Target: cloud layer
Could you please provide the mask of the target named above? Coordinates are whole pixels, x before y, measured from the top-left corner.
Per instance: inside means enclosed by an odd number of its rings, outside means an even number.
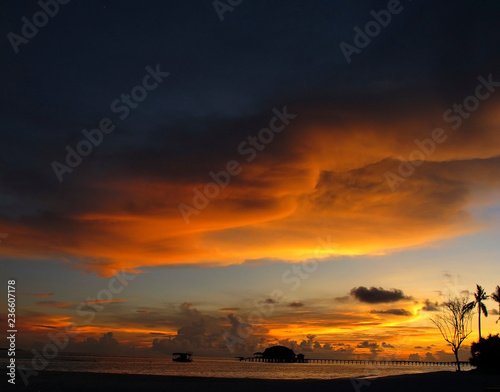
[[[430,136],[433,124],[440,124],[439,110],[429,106],[420,108],[427,114],[422,119],[404,111],[386,117],[364,111],[363,103],[351,108],[290,106],[288,110],[299,115],[253,162],[247,164],[234,147],[248,133],[254,134],[268,123],[273,114],[268,111],[256,117],[233,121],[222,130],[212,130],[212,137],[225,142],[218,153],[201,148],[209,142],[203,138],[181,142],[185,157],[172,157],[170,142],[157,141],[155,147],[145,147],[94,158],[100,163],[76,174],[71,184],[62,184],[50,198],[36,201],[37,210],[18,216],[8,216],[5,209],[0,221],[0,230],[12,234],[1,249],[10,257],[31,258],[35,256],[65,261],[84,270],[107,275],[118,269],[138,270],[144,266],[189,264],[194,265],[226,265],[266,257],[298,261],[315,255],[316,238],[328,235],[335,239],[336,246],[323,254],[344,255],[378,254],[404,248],[422,246],[435,241],[481,230],[481,222],[475,222],[468,211],[473,207],[492,204],[499,189],[500,146],[497,129],[500,125],[494,112],[486,110],[449,136],[448,141],[441,145],[392,192],[383,174],[390,171],[398,175],[399,155],[407,157],[415,148],[415,139],[424,140]],[[239,160],[242,169],[199,214],[191,216],[191,224],[185,223],[178,209],[180,203],[193,205],[194,189],[202,192],[206,183],[212,180],[208,173],[223,170],[229,160]],[[14,187],[6,192],[13,195]]]
[[[386,289],[373,287],[369,288],[361,286],[360,287],[356,287],[351,290],[350,294],[357,299],[362,302],[374,304],[379,303],[388,303],[412,299],[408,296],[405,296],[402,290],[396,289],[384,290]]]

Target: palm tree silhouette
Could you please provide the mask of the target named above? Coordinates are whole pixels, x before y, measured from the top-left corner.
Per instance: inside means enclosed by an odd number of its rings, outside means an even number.
[[[481,314],[482,312],[486,318],[488,316],[488,312],[486,307],[483,301],[487,300],[489,297],[485,292],[485,291],[480,285],[476,284],[476,291],[474,294],[475,299],[474,303],[477,305],[478,309],[478,313],[479,335],[479,341],[481,341]]]
[[[491,298],[499,304],[499,314],[500,312],[500,286],[496,286],[495,293],[494,291],[491,295]],[[497,324],[500,319],[500,315],[499,318],[496,322]]]

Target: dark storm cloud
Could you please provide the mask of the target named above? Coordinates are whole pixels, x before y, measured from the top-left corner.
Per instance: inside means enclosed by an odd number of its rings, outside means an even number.
[[[368,349],[373,353],[371,354],[376,354],[381,351],[380,348],[379,344],[375,342],[364,341],[360,343],[355,347],[360,348]]]
[[[172,73],[172,78],[141,105],[102,148],[113,150],[142,141],[151,132],[173,144],[180,135],[175,131],[175,124],[183,124],[182,134],[194,136],[214,132],[205,126],[206,119],[221,123],[228,118],[243,118],[266,109],[285,94],[290,99],[316,102],[364,89],[380,90],[381,85],[393,85],[394,94],[402,88],[419,84],[444,92],[452,92],[464,84],[453,80],[459,77],[457,63],[475,67],[498,60],[498,54],[491,50],[499,38],[494,15],[499,6],[491,1],[468,7],[413,3],[392,21],[350,65],[346,64],[338,45],[342,41],[352,41],[355,26],[362,26],[371,19],[370,11],[381,9],[381,4],[372,1],[323,3],[306,3],[297,0],[272,2],[257,1],[250,5],[242,4],[224,23],[220,22],[211,3],[199,1],[190,4],[149,2],[145,4],[109,1],[104,4],[98,0],[81,3],[73,2],[61,8],[58,15],[15,55],[7,40],[3,40],[4,78],[2,97],[3,118],[7,123],[3,143],[21,152],[17,158],[7,149],[4,158],[7,165],[16,159],[16,170],[23,166],[41,180],[37,187],[46,188],[51,176],[40,177],[46,170],[25,159],[33,153],[40,164],[51,161],[82,128],[95,126],[98,119],[107,114],[111,101],[135,85],[145,66],[159,63]],[[20,33],[22,16],[31,17],[39,8],[36,3],[24,6],[2,3],[5,22],[1,28],[4,38],[10,32]],[[156,139],[144,145],[154,151]],[[220,139],[209,142],[212,147],[220,146]],[[162,124],[169,124],[165,130],[154,132]],[[457,71],[451,74],[447,72],[450,66]],[[418,28],[410,21],[420,20]],[[417,83],[422,77],[427,83]],[[352,97],[356,103],[361,97]],[[249,28],[258,24],[260,29]]]
[[[88,249],[96,244],[116,248],[131,241],[117,233],[101,232],[111,227],[91,218],[83,222],[74,216],[108,216],[125,213],[136,216],[178,216],[175,206],[185,197],[179,189],[208,181],[208,171],[221,169],[229,159],[242,159],[237,152],[237,145],[269,122],[272,108],[288,104],[291,110],[302,108],[297,124],[325,125],[337,140],[350,133],[333,127],[347,123],[354,115],[367,123],[388,124],[411,113],[428,113],[427,101],[449,104],[464,98],[477,75],[499,69],[497,16],[500,4],[488,0],[471,6],[412,2],[378,36],[348,65],[339,48],[340,41],[352,42],[355,26],[363,26],[371,19],[370,12],[386,6],[374,1],[307,2],[294,0],[244,2],[221,23],[211,2],[128,2],[91,0],[83,2],[70,2],[15,55],[7,39],[3,40],[0,109],[3,123],[0,150],[0,180],[3,198],[0,202],[0,231],[9,227],[13,247],[79,261],[89,271],[97,264],[112,267],[111,257],[94,258],[102,250],[80,254],[78,244]],[[110,115],[110,104],[123,93],[127,94],[143,77],[145,66],[158,64],[172,75],[135,108],[127,120],[116,122],[117,127],[60,186],[49,164],[65,159],[65,145],[74,146],[81,138],[81,130],[95,128],[100,119]],[[315,197],[316,206],[330,205],[334,194],[338,202],[361,189],[381,194],[378,170],[395,163],[392,150],[377,165],[358,168],[343,175],[326,169],[320,174]],[[280,135],[281,141],[258,156],[259,163],[300,181],[309,163],[293,166],[303,152],[297,147],[310,137],[298,127]],[[444,202],[454,213],[469,193],[468,185],[448,175],[449,192],[434,192],[424,208],[411,210],[419,219],[433,204],[438,211]],[[2,22],[0,31],[5,39],[9,32],[20,33],[23,15],[29,18],[40,9],[37,3],[2,2],[1,7]],[[282,202],[263,196],[258,200],[233,198],[225,204],[237,209],[272,210]],[[252,178],[235,177],[231,184],[266,194],[276,178],[258,175]],[[136,189],[154,189],[158,183],[171,185],[155,198],[138,193]],[[157,244],[141,242],[141,246],[165,252],[182,247],[176,239],[160,250]],[[406,137],[386,131],[376,136],[379,141]],[[477,163],[477,172],[485,172],[484,167],[499,166],[497,161]],[[430,185],[443,183],[431,168]],[[444,169],[448,173],[463,165],[457,163]],[[346,193],[335,192],[340,184],[348,189]],[[152,181],[146,188],[140,181]],[[29,238],[28,246],[19,238]],[[378,175],[366,176],[372,169]]]
[[[292,308],[299,308],[304,306],[304,304],[300,301],[295,301],[288,304],[288,306]]]
[[[114,337],[112,332],[107,332],[102,335],[99,339],[92,337],[86,338],[84,341],[78,342],[71,341],[69,345],[70,348],[78,352],[99,353],[117,353],[121,352],[125,350],[125,346],[121,345],[118,340]]]
[[[282,339],[275,342],[275,343],[292,349],[296,353],[308,353],[308,356],[313,356],[321,358],[330,358],[347,359],[354,353],[354,347],[343,343],[336,343],[332,344],[328,343],[323,343],[317,340],[316,339],[316,335],[307,334],[305,339],[301,341],[286,339]]]
[[[396,302],[402,300],[408,300],[412,298],[403,294],[403,290],[395,289],[386,290],[380,287],[380,288],[373,287],[369,288],[362,286],[356,287],[351,290],[350,294],[357,299],[362,302],[369,303],[387,303]]]
[[[227,349],[224,342],[224,329],[222,325],[224,319],[219,319],[204,315],[198,312],[192,312],[189,314],[184,314],[182,320],[183,325],[178,329],[176,334],[162,339],[156,338],[153,340],[151,348],[155,351],[168,355],[176,351],[184,351],[188,350],[200,353],[208,353],[221,352]],[[233,314],[229,314],[226,320],[232,323],[236,319]],[[233,327],[238,327],[238,324]]]
[[[411,316],[412,314],[408,310],[402,309],[388,309],[386,310],[371,310],[370,314],[371,313],[376,314],[387,314],[399,316]]]
[[[437,301],[436,302],[432,302],[428,299],[427,298],[424,302],[424,306],[421,309],[421,310],[429,312],[438,311],[439,309],[439,305]]]

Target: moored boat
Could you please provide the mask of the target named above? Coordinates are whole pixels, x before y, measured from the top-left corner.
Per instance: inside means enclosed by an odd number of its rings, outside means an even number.
[[[192,358],[191,358],[193,354],[192,352],[183,352],[179,353],[173,353],[173,357],[172,360],[176,362],[192,362]]]

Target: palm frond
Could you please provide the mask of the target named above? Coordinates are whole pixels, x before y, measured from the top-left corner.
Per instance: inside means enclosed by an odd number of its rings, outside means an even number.
[[[497,286],[495,290],[491,295],[491,297],[494,301],[499,303],[500,305],[500,286]]]
[[[487,316],[488,318],[488,312],[485,304],[482,303],[478,306],[480,306],[480,311],[482,311],[482,312],[486,318]]]

